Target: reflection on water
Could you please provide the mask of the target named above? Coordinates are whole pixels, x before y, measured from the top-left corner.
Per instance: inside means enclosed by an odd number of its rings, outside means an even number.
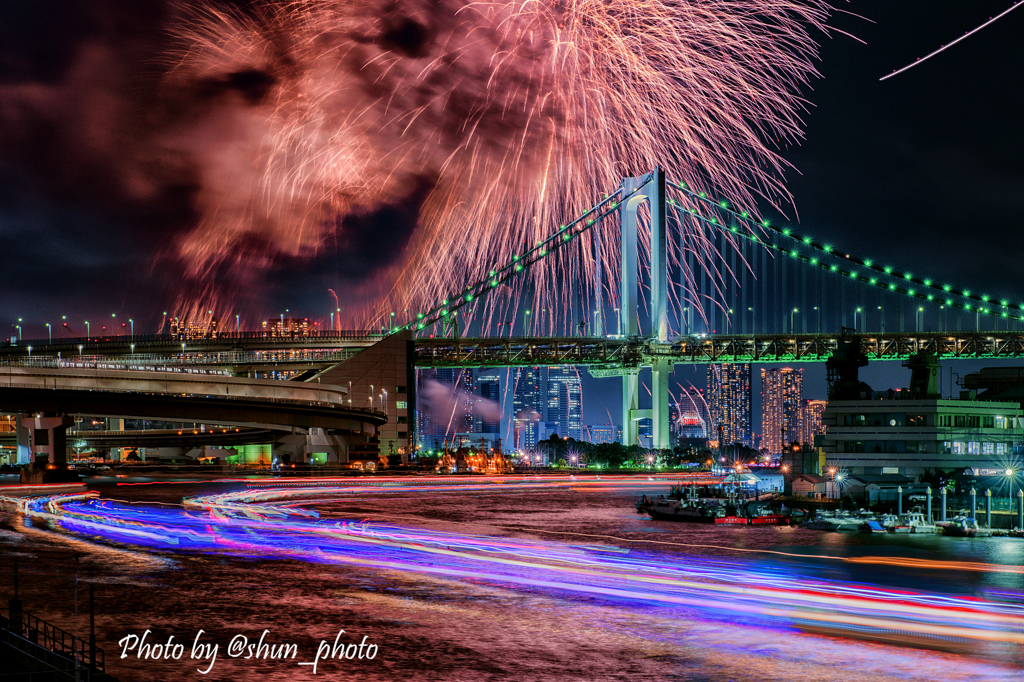
[[[26,610],[83,635],[89,630],[82,583],[95,573],[98,640],[107,653],[111,671],[122,680],[183,679],[196,675],[194,662],[117,660],[117,639],[149,629],[157,640],[191,638],[202,628],[210,639],[226,643],[238,632],[257,638],[265,628],[273,642],[295,642],[299,648],[298,660],[312,660],[319,640],[332,640],[341,627],[354,642],[365,636],[381,648],[375,660],[321,662],[319,674],[355,671],[361,679],[520,680],[591,679],[795,680],[814,679],[1019,680],[1024,662],[1018,648],[975,644],[969,653],[952,653],[811,634],[742,618],[707,620],[698,609],[649,605],[631,609],[602,596],[508,587],[479,581],[289,560],[247,560],[238,557],[145,550],[34,528],[7,512],[0,537],[3,555],[19,554],[22,596]],[[727,559],[746,571],[759,570],[957,596],[978,596],[1004,602],[1019,598],[1024,578],[1019,572],[940,570],[857,559],[861,557],[968,562],[1020,566],[1024,561],[1024,541],[1008,538],[977,539],[824,533],[791,528],[728,528],[652,521],[631,511],[640,490],[612,487],[459,491],[411,491],[393,488],[316,502],[324,521],[365,519],[428,530],[564,543],[579,546],[612,545],[670,562],[696,557]],[[222,654],[207,679],[308,679],[312,672],[289,661],[237,661]],[[168,503],[211,491],[212,485],[103,487],[103,497]],[[79,617],[74,617],[74,577],[79,574]]]

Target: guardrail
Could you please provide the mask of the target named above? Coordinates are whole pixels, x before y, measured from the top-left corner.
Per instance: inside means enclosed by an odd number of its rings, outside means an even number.
[[[105,672],[105,654],[103,650],[60,628],[29,613],[21,612],[19,622],[12,621],[10,609],[0,609],[7,613],[3,630],[4,645],[23,657],[29,658],[62,675],[70,675],[70,679],[81,679],[90,670]]]

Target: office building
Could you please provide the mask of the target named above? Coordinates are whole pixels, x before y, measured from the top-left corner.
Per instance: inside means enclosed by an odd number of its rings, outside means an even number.
[[[545,421],[554,424],[553,432],[562,438],[582,439],[582,388],[578,369],[572,365],[546,368],[546,408]]]
[[[538,367],[525,367],[515,369],[512,373],[514,448],[534,448],[539,440],[539,423],[543,421],[544,405],[542,401],[542,369]]]

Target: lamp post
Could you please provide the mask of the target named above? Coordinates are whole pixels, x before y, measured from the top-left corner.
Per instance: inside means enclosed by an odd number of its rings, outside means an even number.
[[[816,316],[817,330],[820,335],[821,331],[821,312],[819,307],[815,305],[814,310],[816,312]]]
[[[878,306],[877,309],[879,312],[880,317],[881,331],[884,336],[885,330],[885,323],[884,310],[883,306]]]
[[[51,346],[52,344],[52,330],[51,325],[50,323],[46,323],[45,327],[46,326],[48,330],[48,341]]]
[[[91,337],[91,329],[89,321],[85,321],[85,323],[87,327],[87,339]]]
[[[1013,476],[1014,472],[1012,468],[1008,468],[1005,472],[1008,479],[1009,487],[1008,505],[1008,509],[1012,514],[1013,488]]]
[[[923,313],[924,307],[919,307],[915,315],[915,320],[916,332],[919,333],[921,332],[921,321],[923,317]]]
[[[130,318],[129,321],[131,332],[131,340],[134,345],[134,324],[133,319]]]
[[[859,307],[855,309],[854,320],[854,329],[858,331],[859,331],[858,326],[858,322],[857,317],[862,311],[863,310]]]
[[[800,311],[796,308],[794,308],[791,313],[791,327],[790,332],[792,333],[790,334],[795,333],[794,322],[794,315]]]

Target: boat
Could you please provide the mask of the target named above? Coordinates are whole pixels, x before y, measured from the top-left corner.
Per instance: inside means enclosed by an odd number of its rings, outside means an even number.
[[[956,537],[989,537],[992,533],[991,529],[980,527],[975,518],[957,515],[949,521],[938,524],[943,534]]]
[[[910,512],[899,516],[897,522],[891,527],[891,532],[898,533],[933,534],[938,532],[942,532],[937,526],[928,522],[924,514],[919,512]]]
[[[724,511],[692,500],[677,500],[660,498],[649,502],[644,510],[652,519],[684,522],[707,523],[715,523],[717,519],[725,516]]]
[[[834,531],[838,529],[839,525],[839,521],[833,513],[824,511],[819,511],[812,520],[806,521],[799,526],[802,528],[813,530]]]

